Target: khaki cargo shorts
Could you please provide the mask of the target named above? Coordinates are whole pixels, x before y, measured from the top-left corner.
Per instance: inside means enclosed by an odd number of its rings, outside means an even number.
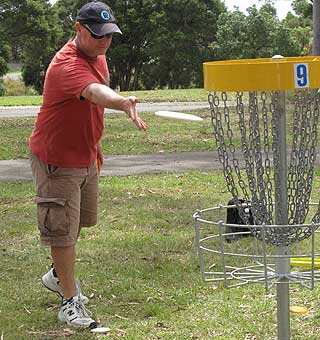
[[[30,159],[34,179],[36,194],[37,214],[38,224],[42,244],[57,247],[67,247],[75,244],[79,235],[81,228],[95,225],[97,221],[98,193],[98,179],[97,166],[95,161],[89,168],[65,168],[49,165],[37,158],[35,155],[31,154]]]

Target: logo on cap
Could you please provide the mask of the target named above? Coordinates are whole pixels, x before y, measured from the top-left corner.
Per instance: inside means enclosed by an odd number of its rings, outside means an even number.
[[[102,11],[100,15],[101,15],[102,19],[106,20],[110,20],[111,18],[111,16],[109,12],[105,10],[103,11]]]

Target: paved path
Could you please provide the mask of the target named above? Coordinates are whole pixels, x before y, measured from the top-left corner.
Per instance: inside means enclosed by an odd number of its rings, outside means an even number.
[[[197,170],[212,171],[222,169],[216,152],[181,152],[179,153],[161,153],[138,155],[125,155],[105,157],[101,175],[104,176],[120,176],[135,175],[152,173],[183,172]],[[29,160],[18,159],[20,160],[0,160],[0,182],[10,182],[20,180],[31,180],[32,178]]]
[[[152,112],[160,110],[181,111],[186,111],[204,108],[209,108],[209,104],[206,102],[164,102],[160,103],[138,103],[137,108],[139,112]],[[19,117],[32,116],[36,116],[39,110],[39,106],[15,106],[11,107],[0,107],[0,117]],[[115,110],[107,109],[106,112],[115,112]]]
[[[207,171],[215,171],[222,170],[222,166],[219,160],[217,151],[201,151],[197,152],[160,153],[136,155],[127,155],[105,156],[101,176],[123,176],[147,174],[185,172],[196,170]],[[31,180],[32,178],[29,160],[25,159],[19,159],[17,160],[0,160],[0,182],[11,182],[21,180]],[[243,154],[237,150],[235,155],[239,162],[240,168],[244,167]],[[320,159],[316,159],[316,165],[320,167]],[[319,149],[315,152],[319,153]]]

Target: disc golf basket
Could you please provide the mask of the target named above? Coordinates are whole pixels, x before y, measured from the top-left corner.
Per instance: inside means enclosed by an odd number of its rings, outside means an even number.
[[[245,284],[256,283],[264,284],[267,290],[276,287],[277,293],[277,308],[278,340],[290,340],[289,293],[289,284],[298,284],[310,289],[314,289],[314,283],[320,280],[319,264],[315,241],[317,229],[320,225],[320,203],[311,203],[311,196],[318,135],[317,130],[320,102],[320,58],[310,57],[300,58],[279,58],[210,62],[204,64],[205,87],[209,92],[208,100],[210,105],[214,138],[217,143],[219,158],[222,165],[227,188],[235,202],[234,206],[223,205],[198,211],[194,214],[197,242],[202,276],[205,281],[223,281],[227,288],[237,287]],[[246,225],[229,224],[225,222],[228,209],[235,209]],[[241,239],[237,242],[230,242],[230,235]]]

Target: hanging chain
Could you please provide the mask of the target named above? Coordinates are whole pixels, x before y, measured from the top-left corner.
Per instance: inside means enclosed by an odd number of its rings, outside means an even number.
[[[262,92],[259,99],[257,92],[249,92],[248,106],[244,100],[244,95],[241,91],[236,93],[236,102],[235,113],[231,112],[227,94],[223,92],[220,99],[216,92],[209,93],[208,100],[210,105],[213,133],[217,144],[219,159],[223,167],[223,171],[228,189],[237,203],[240,215],[245,222],[249,224],[248,216],[245,212],[241,199],[250,204],[255,224],[259,226],[264,223],[270,225],[274,224],[274,219],[281,221],[283,216],[274,216],[275,214],[282,215],[279,210],[274,211],[274,203],[280,200],[279,191],[274,188],[280,180],[279,170],[280,156],[277,115],[279,100],[278,92],[272,92],[269,100],[266,92]],[[317,129],[319,114],[319,94],[317,90],[301,90],[295,92],[292,119],[292,145],[287,177],[288,201],[288,214],[289,224],[303,224],[308,213],[313,177],[313,171],[316,157]],[[264,234],[266,241],[275,245],[286,245],[311,236],[311,228],[283,228],[281,232],[276,228],[269,228]],[[235,122],[237,116],[240,135],[240,141],[245,167],[246,180],[241,169],[235,146]],[[320,201],[318,209],[311,222],[320,223]],[[253,231],[257,237],[261,238],[260,228],[258,227]],[[246,105],[249,109],[246,115]]]
[[[209,94],[208,99],[210,105],[211,113],[211,117],[213,129],[213,133],[217,144],[218,149],[219,159],[223,167],[223,171],[226,181],[228,189],[234,197],[238,197],[238,192],[233,179],[232,173],[232,169],[229,163],[229,159],[226,145],[224,135],[225,135],[223,126],[224,126],[222,118],[222,114],[220,108],[220,102],[219,98],[215,92]],[[232,134],[232,131],[229,131],[230,135]]]

